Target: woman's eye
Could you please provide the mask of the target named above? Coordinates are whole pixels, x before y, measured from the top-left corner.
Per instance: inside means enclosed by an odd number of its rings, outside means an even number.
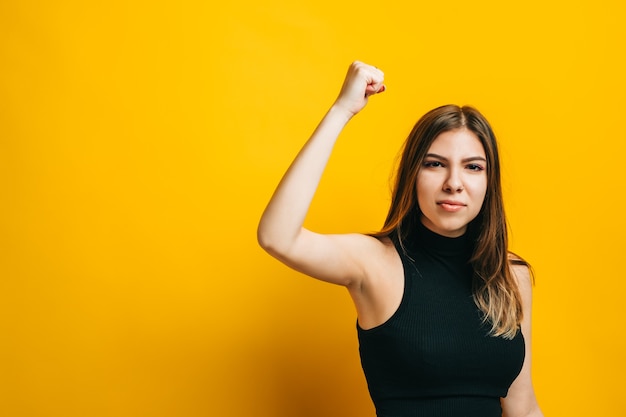
[[[430,167],[432,168],[437,167],[441,167],[443,166],[441,162],[437,161],[428,161],[424,162],[424,164],[425,167]]]
[[[470,164],[466,167],[469,169],[473,171],[480,171],[484,170],[484,167],[480,166],[482,165],[474,164]]]

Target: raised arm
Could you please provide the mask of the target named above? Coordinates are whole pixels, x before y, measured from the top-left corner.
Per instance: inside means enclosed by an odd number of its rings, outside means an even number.
[[[323,280],[348,286],[360,277],[360,264],[355,258],[357,253],[371,245],[381,244],[377,240],[363,235],[321,235],[303,228],[303,223],[314,195],[335,143],[340,133],[350,119],[366,105],[370,96],[385,90],[383,73],[376,68],[360,62],[354,62],[349,69],[338,97],[288,169],[274,193],[261,218],[257,233],[259,243],[269,253],[289,266],[304,273]]]

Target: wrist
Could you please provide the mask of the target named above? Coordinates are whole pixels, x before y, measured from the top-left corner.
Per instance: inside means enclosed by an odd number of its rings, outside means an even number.
[[[334,103],[330,108],[327,114],[330,117],[337,118],[344,123],[348,123],[356,113],[355,113],[336,103]]]

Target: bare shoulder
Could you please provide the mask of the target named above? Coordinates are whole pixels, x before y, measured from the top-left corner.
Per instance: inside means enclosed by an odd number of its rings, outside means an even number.
[[[395,249],[391,239],[386,237],[380,238],[371,235],[358,233],[343,234],[326,235],[326,238],[342,249],[345,253],[349,253],[353,258],[360,258],[362,262],[379,259],[390,255]]]
[[[389,271],[395,265],[402,264],[396,248],[392,240],[388,237],[377,237],[366,235],[366,239],[369,240],[371,247],[367,252],[365,262],[367,262],[373,273],[381,272],[385,276],[385,271]]]
[[[509,266],[513,275],[517,281],[519,286],[531,285],[533,280],[532,271],[531,265],[518,255],[512,252],[509,252],[508,255]]]
[[[520,295],[522,300],[523,314],[524,319],[522,325],[523,331],[526,326],[530,326],[527,320],[530,316],[530,311],[532,300],[532,296],[534,280],[532,268],[531,268],[530,264],[517,255],[510,252],[508,257],[509,259],[509,266],[513,277],[516,281]],[[525,332],[529,332],[528,328]]]
[[[392,240],[388,237],[377,237],[365,234],[351,234],[347,235],[337,235],[337,239],[342,240],[346,240],[346,244],[341,246],[349,248],[350,254],[349,256],[361,265],[364,271],[363,276],[367,279],[373,279],[378,276],[384,275],[384,271],[389,271],[392,267],[400,262],[398,253]]]

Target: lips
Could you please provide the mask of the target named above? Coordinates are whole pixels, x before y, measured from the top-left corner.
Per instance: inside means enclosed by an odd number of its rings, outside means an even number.
[[[444,210],[450,212],[456,212],[466,207],[466,204],[457,201],[451,200],[443,200],[437,202],[437,205]]]

